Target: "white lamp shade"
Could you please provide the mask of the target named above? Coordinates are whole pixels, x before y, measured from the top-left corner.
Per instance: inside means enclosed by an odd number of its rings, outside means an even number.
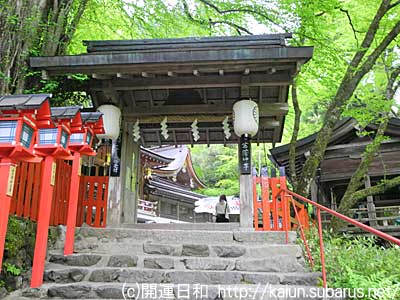
[[[121,111],[118,107],[117,107],[113,105],[107,104],[105,105],[101,105],[97,110],[103,113],[103,120],[104,124],[105,134],[99,134],[97,135],[99,139],[117,139],[120,133]]]
[[[246,134],[251,136],[255,136],[257,134],[259,126],[259,112],[257,103],[251,100],[240,100],[234,104],[233,109],[233,122],[235,134],[239,137]]]

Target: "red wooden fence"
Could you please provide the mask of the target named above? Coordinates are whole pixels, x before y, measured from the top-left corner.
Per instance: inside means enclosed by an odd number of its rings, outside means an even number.
[[[18,163],[13,196],[10,210],[10,214],[29,219],[33,221],[37,221],[39,202],[42,164],[38,163]],[[78,204],[77,226],[81,226],[84,222],[93,227],[106,227],[107,200],[108,190],[108,177],[81,176],[80,190]],[[72,167],[69,161],[57,160],[56,183],[53,195],[50,225],[66,225],[69,197],[70,183]]]
[[[106,225],[107,204],[108,188],[108,181],[109,177],[101,176],[82,176],[80,186],[80,193],[78,207],[77,222],[77,226],[80,226],[84,223],[94,227],[105,227]]]
[[[260,231],[275,231],[296,230],[300,225],[299,221],[296,217],[294,209],[291,209],[291,205],[285,197],[287,196],[282,193],[282,189],[286,189],[286,176],[272,177],[268,177],[266,174],[261,176],[253,176],[253,198],[255,230]],[[298,216],[304,227],[308,230],[309,224],[309,218],[306,206],[298,201],[294,201]]]

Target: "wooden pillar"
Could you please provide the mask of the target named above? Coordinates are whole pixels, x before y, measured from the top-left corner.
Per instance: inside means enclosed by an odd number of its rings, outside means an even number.
[[[34,253],[31,284],[31,288],[36,288],[41,286],[43,282],[43,278],[47,247],[48,233],[52,203],[52,198],[55,182],[55,171],[56,173],[54,158],[48,155],[44,160],[41,178],[41,182],[39,206],[36,239]]]
[[[318,187],[316,182],[314,178],[311,183],[311,200],[318,203],[321,203],[321,201],[318,201]]]
[[[240,180],[240,226],[241,230],[247,230],[254,231],[253,222],[254,224],[253,215],[253,180],[251,172],[252,168],[251,163],[251,145],[250,138],[242,135],[238,149],[239,148]]]
[[[111,164],[109,170],[109,180],[108,197],[107,220],[107,226],[117,226],[121,224],[121,209],[122,211],[121,202],[121,176],[111,176],[113,167],[112,163],[113,159],[111,157]],[[112,147],[111,156],[113,156],[116,150],[115,144]],[[120,172],[122,171],[120,168]]]
[[[337,206],[336,195],[334,194],[333,187],[331,187],[330,190],[331,207],[331,209],[336,211],[337,210]]]
[[[122,182],[121,190],[122,212],[122,222],[126,224],[133,224],[137,222],[137,215],[138,197],[139,193],[138,188],[138,178],[140,166],[140,145],[134,142],[131,127],[127,122],[124,129],[122,148],[121,151],[121,184]]]
[[[69,255],[73,254],[76,222],[77,216],[78,203],[80,180],[81,156],[79,152],[75,152],[73,160],[71,176],[70,190],[68,210],[67,218],[65,243],[64,250],[64,255]]]
[[[4,252],[6,234],[7,230],[9,213],[11,202],[12,195],[14,187],[16,165],[12,164],[10,160],[6,159],[2,159],[0,165],[0,182],[2,183],[0,187],[0,271],[1,271]]]
[[[374,197],[372,196],[367,196],[367,205],[368,217],[370,225],[371,226],[377,226],[378,224],[376,219],[377,217],[376,212],[376,208],[374,202]],[[371,186],[370,176],[368,175],[366,175],[365,180],[365,186],[366,188],[370,188]]]

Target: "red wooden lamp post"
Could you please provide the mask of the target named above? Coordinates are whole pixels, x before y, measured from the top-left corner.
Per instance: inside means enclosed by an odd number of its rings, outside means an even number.
[[[33,146],[35,136],[39,127],[44,125],[49,124],[50,110],[49,99],[52,95],[44,94],[38,95],[28,95],[6,96],[0,97],[0,194],[0,272],[1,269],[8,222],[8,218],[13,192],[16,168],[15,162],[19,161],[32,162],[39,162],[42,160],[36,156]]]
[[[34,253],[31,284],[31,288],[39,287],[43,282],[43,277],[46,254],[47,247],[48,231],[50,220],[52,201],[52,197],[55,183],[56,167],[55,159],[65,159],[72,160],[73,158],[69,149],[69,141],[71,133],[71,129],[78,128],[83,125],[80,114],[80,107],[57,107],[51,109],[51,121],[49,126],[45,127],[39,128],[37,135],[37,142],[34,147],[36,153],[44,158],[41,180],[41,188],[39,204],[39,208],[35,249]]]
[[[68,211],[66,237],[64,251],[64,255],[69,255],[73,253],[74,245],[74,239],[76,223],[80,178],[79,180],[81,164],[81,155],[95,156],[96,154],[92,147],[95,134],[104,134],[105,132],[103,125],[102,113],[98,112],[94,112],[90,113],[81,113],[81,116],[83,125],[76,129],[75,133],[71,134],[69,148],[73,153],[73,159],[71,179],[69,202]]]

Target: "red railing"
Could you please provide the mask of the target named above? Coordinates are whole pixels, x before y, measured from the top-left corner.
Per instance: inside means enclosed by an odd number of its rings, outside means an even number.
[[[308,199],[285,188],[284,187],[281,191],[282,196],[290,200],[296,213],[296,207],[294,197],[304,202],[312,205],[316,208],[317,216],[318,231],[320,247],[320,255],[322,270],[323,284],[326,289],[327,286],[324,245],[322,229],[321,212],[322,210],[342,220],[352,224],[372,234],[395,244],[400,246],[400,240],[390,235],[355,220],[326,207],[313,201]],[[304,230],[305,224],[299,220],[302,237],[311,264],[313,267],[313,262],[311,254],[304,234]]]
[[[293,192],[287,189],[286,178],[282,169],[279,177],[269,177],[265,169],[261,171],[261,177],[253,176],[254,214],[254,222],[255,230],[262,231],[286,231],[286,242],[288,242],[288,230],[299,230],[301,238],[304,244],[306,253],[312,268],[314,267],[314,261],[307,241],[305,232],[310,228],[310,220],[305,203],[316,207],[316,212],[320,249],[320,255],[322,271],[323,286],[327,286],[326,268],[321,216],[321,210],[360,228],[374,235],[398,245],[400,245],[400,240],[394,237],[339,213]]]

